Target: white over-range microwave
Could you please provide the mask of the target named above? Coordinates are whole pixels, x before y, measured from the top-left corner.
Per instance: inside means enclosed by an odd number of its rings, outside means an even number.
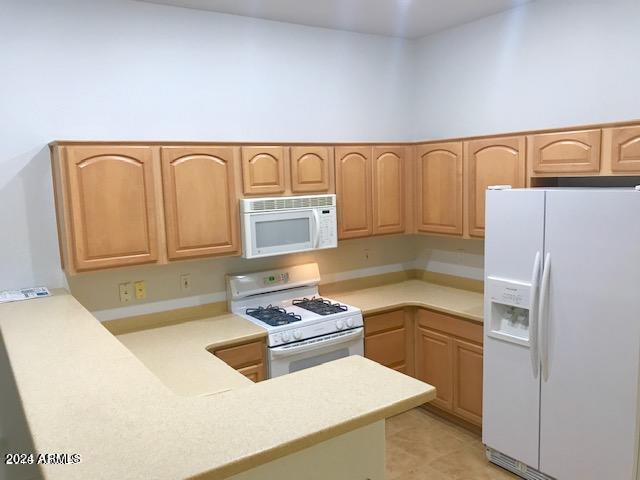
[[[326,195],[315,195],[284,197],[250,198],[240,200],[243,258],[254,258],[337,247],[336,195],[332,194]]]

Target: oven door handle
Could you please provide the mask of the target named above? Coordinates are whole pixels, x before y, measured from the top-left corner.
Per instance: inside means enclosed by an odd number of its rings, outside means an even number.
[[[277,347],[273,347],[269,349],[271,355],[275,358],[281,358],[296,355],[308,351],[349,342],[354,339],[363,337],[363,328],[361,327],[342,333],[341,331],[339,335],[334,334],[329,336],[324,340],[320,337],[313,339],[302,341],[300,345],[293,344]]]

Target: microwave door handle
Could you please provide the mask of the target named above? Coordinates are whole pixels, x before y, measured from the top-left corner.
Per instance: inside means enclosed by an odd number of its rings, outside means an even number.
[[[271,354],[275,358],[281,358],[288,357],[312,350],[349,342],[354,339],[363,337],[363,328],[361,327],[346,332],[337,337],[329,338],[326,340],[319,340],[312,343],[305,343],[303,340],[303,344],[298,346],[289,346],[273,347],[269,349]]]
[[[318,248],[319,247],[320,239],[320,221],[319,214],[317,209],[313,209],[312,211],[314,220],[315,227],[315,231],[314,248]]]

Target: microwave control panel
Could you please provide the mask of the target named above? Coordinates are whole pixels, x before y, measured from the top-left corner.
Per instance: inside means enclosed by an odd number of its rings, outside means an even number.
[[[338,246],[337,245],[336,216],[335,208],[319,208],[317,209],[319,221],[319,243],[318,247],[322,248]]]

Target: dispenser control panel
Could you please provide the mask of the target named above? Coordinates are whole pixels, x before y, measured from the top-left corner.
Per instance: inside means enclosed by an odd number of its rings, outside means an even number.
[[[530,283],[514,281],[492,277],[488,277],[488,284],[490,291],[490,297],[492,302],[529,309],[530,305],[531,287]]]
[[[504,279],[488,276],[487,285],[491,302],[491,314],[489,335],[503,340],[521,344],[528,345],[529,337],[531,294],[532,287],[530,283]]]

